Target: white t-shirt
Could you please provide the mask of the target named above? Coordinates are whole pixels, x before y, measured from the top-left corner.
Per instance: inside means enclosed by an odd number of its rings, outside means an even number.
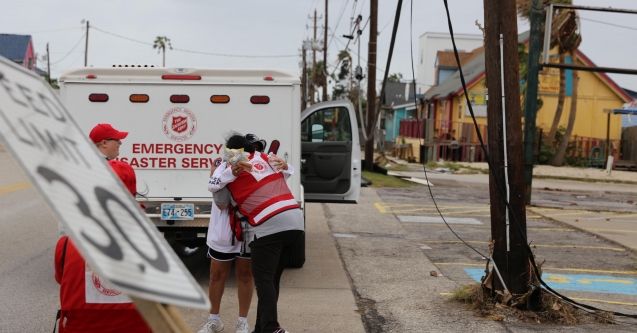
[[[242,243],[235,239],[229,223],[228,208],[220,209],[216,204],[214,199],[211,205],[211,211],[207,237],[207,245],[214,250],[223,253],[240,253],[241,249]],[[219,200],[218,197],[227,197],[226,202],[229,203],[230,199],[230,194],[228,189],[224,188],[214,193],[214,194],[218,201],[224,201],[224,199]],[[211,177],[212,178],[219,173],[219,174],[226,168],[226,164],[222,163],[215,171]]]

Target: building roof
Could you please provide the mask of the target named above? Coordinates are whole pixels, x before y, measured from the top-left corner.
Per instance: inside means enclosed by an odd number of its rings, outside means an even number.
[[[468,89],[474,84],[478,82],[485,74],[485,61],[484,48],[479,48],[471,52],[476,55],[472,57],[465,63],[462,63],[462,69]],[[445,98],[451,95],[457,95],[463,92],[460,76],[460,72],[457,71],[440,84],[429,89],[425,94],[425,100],[431,100]],[[625,103],[633,99],[625,90],[621,88],[607,75],[601,72],[595,72],[595,75],[607,84],[609,88],[615,92]],[[578,50],[575,57],[591,68],[596,66],[588,57]],[[527,43],[530,34],[528,31],[518,35],[518,43]]]
[[[412,82],[387,82],[385,88],[385,106],[393,106],[402,105],[414,101],[414,88]]]
[[[453,50],[446,50],[442,51],[437,51],[437,56],[436,54],[437,61],[436,65],[439,67],[448,68],[452,68],[454,69],[458,67]],[[479,51],[479,48],[470,52],[459,51],[459,56],[461,65],[464,65],[473,55]]]
[[[0,34],[0,55],[5,57],[15,62],[21,63],[24,59],[31,37],[30,35],[3,34]]]

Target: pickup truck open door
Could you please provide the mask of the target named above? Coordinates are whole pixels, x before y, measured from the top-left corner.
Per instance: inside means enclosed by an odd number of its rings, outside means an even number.
[[[360,194],[361,178],[361,155],[357,119],[353,105],[347,101],[341,100],[316,104],[301,112],[301,182],[304,188],[304,197],[306,201],[329,202],[357,202]]]

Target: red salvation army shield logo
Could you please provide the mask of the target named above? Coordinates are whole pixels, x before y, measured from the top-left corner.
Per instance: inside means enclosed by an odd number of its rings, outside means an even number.
[[[197,129],[197,121],[193,112],[183,107],[176,107],[169,110],[163,115],[162,122],[162,128],[165,135],[171,140],[179,142],[185,141],[191,138]]]
[[[178,133],[182,133],[187,130],[188,126],[188,118],[183,116],[173,116],[172,119],[172,130]]]

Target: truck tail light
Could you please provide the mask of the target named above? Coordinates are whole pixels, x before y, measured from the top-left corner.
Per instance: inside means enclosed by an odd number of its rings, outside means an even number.
[[[109,98],[108,94],[100,93],[93,93],[89,95],[88,99],[92,102],[106,102],[110,99]]]
[[[135,103],[147,103],[149,100],[149,96],[146,94],[131,94],[129,97],[130,102]]]
[[[225,104],[229,103],[230,99],[231,98],[227,95],[213,95],[210,97],[210,101],[213,103],[218,104]]]
[[[201,76],[199,75],[192,75],[172,74],[165,74],[161,76],[163,80],[201,80]]]
[[[170,101],[173,103],[188,103],[189,101],[189,96],[187,95],[171,95],[170,97]]]
[[[257,95],[253,95],[255,96],[251,96],[250,101],[253,104],[269,104],[270,100],[269,96]]]

